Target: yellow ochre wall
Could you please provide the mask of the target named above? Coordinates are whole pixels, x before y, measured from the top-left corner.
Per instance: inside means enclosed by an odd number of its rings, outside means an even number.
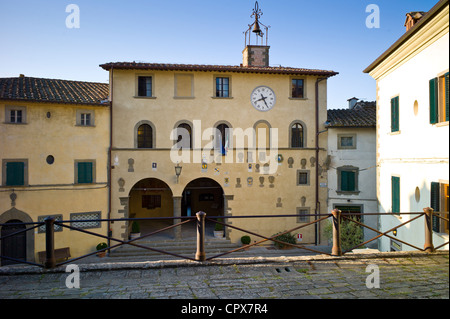
[[[0,159],[28,159],[28,186],[0,186],[0,219],[21,219],[13,217],[27,216],[35,223],[40,216],[55,215],[62,215],[63,220],[70,220],[70,213],[101,212],[101,218],[106,218],[108,209],[108,173],[107,169],[109,140],[109,106],[95,106],[6,101],[0,101]],[[55,248],[70,247],[72,257],[83,255],[94,251],[97,244],[105,240],[65,228],[60,232],[55,232]],[[95,160],[95,184],[75,184],[75,160]],[[5,120],[5,106],[26,106],[26,124],[7,124]],[[27,260],[37,259],[37,252],[45,250],[45,234],[34,230],[27,232],[27,238],[34,238],[34,247],[27,247]],[[76,110],[94,110],[95,125],[91,127],[76,126]],[[101,227],[87,230],[106,235],[107,225],[103,222]],[[45,161],[48,155],[54,156],[54,163],[50,165]],[[17,197],[14,207],[10,197],[13,192]],[[50,111],[50,118],[46,116]]]
[[[134,204],[130,203],[128,197],[134,184],[146,178],[156,178],[166,183],[170,187],[176,203],[176,197],[181,197],[187,184],[195,179],[206,177],[216,181],[222,186],[227,203],[225,214],[233,216],[295,214],[297,207],[308,207],[313,215],[315,208],[315,156],[315,88],[316,76],[296,76],[275,74],[227,73],[194,71],[190,72],[172,71],[114,70],[111,78],[113,97],[113,140],[112,159],[114,167],[112,171],[112,218],[121,218],[133,213]],[[279,153],[284,157],[274,174],[262,174],[255,172],[255,163],[252,172],[248,172],[247,149],[243,149],[244,155],[242,164],[236,159],[237,149],[222,158],[222,164],[210,163],[206,172],[201,172],[201,163],[189,163],[180,163],[183,169],[177,184],[174,168],[176,164],[171,161],[170,150],[174,143],[170,138],[170,133],[181,120],[192,124],[196,120],[201,120],[201,132],[220,123],[227,123],[233,128],[253,128],[260,121],[268,122],[271,128],[278,128],[278,152],[269,155],[273,162]],[[229,219],[233,225],[267,236],[299,226],[296,218],[260,219]],[[254,88],[265,84],[274,90],[277,98],[276,106],[270,112],[259,112],[250,104],[250,96]],[[142,121],[150,121],[154,128],[155,140],[154,149],[136,149],[134,139],[136,124]],[[193,98],[174,98],[176,78],[178,74],[192,75],[193,81]],[[304,149],[289,149],[290,126],[296,119],[303,123],[306,136]],[[153,98],[136,97],[137,76],[153,76]],[[231,98],[214,98],[215,76],[230,76]],[[319,131],[323,130],[327,115],[326,80],[319,83]],[[292,77],[305,79],[306,95],[304,99],[290,99],[290,86]],[[326,171],[320,171],[319,184],[320,213],[326,213],[327,183]],[[212,151],[201,151],[209,141],[201,141],[194,128],[194,150],[190,153],[200,153],[199,157],[205,156],[210,158]],[[323,165],[326,158],[327,139],[326,134],[320,134],[319,164]],[[309,186],[297,186],[297,170],[309,170],[310,176]],[[301,231],[304,243],[314,243],[314,227],[307,227]],[[127,225],[116,223],[112,227],[114,236],[127,237]],[[243,233],[228,228],[227,236],[234,242],[239,242]],[[247,177],[253,177],[252,187],[247,186]],[[270,187],[269,176],[275,177],[273,187]],[[290,156],[295,161],[290,169],[288,162]],[[119,179],[125,182],[121,191],[118,183]],[[260,187],[260,176],[264,177],[263,187]],[[133,159],[133,170],[129,165],[129,159]],[[152,163],[157,163],[157,170],[152,169]],[[242,186],[236,188],[238,177]],[[301,164],[302,159],[306,159],[306,166]],[[229,185],[225,184],[225,178],[229,178]],[[306,198],[302,206],[302,197]]]

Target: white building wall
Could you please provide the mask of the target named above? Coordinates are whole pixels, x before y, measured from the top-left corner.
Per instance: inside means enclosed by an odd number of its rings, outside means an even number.
[[[433,125],[429,123],[429,80],[449,71],[449,38],[447,34],[383,78],[378,80],[378,132],[379,198],[379,206],[380,212],[391,212],[391,176],[400,176],[400,212],[423,212],[423,208],[430,206],[430,190],[431,182],[449,183],[449,129],[448,122]],[[421,219],[399,229],[397,237],[423,249],[424,239],[424,221]],[[407,221],[415,216],[404,215],[400,216],[388,215],[381,219],[381,230],[385,231]],[[399,96],[399,132],[391,133],[391,112],[390,101],[394,96]],[[448,235],[434,233],[435,247],[448,240]],[[390,250],[390,239],[383,236],[380,242],[380,250],[385,251]],[[416,186],[420,192],[420,197],[417,201],[415,196]],[[402,245],[402,250],[414,250],[410,246]],[[416,113],[414,106],[415,102],[417,106]]]
[[[328,153],[331,157],[331,163],[328,172],[328,184],[329,188],[328,201],[328,211],[331,212],[337,205],[346,206],[361,205],[362,209],[362,213],[378,213],[376,193],[376,132],[375,128],[328,128]],[[351,166],[360,168],[358,179],[358,194],[340,194],[337,192],[338,188],[338,177],[337,168],[343,166]],[[338,135],[342,134],[352,134],[356,135],[356,149],[338,149]],[[378,216],[374,215],[363,216],[362,222],[370,227],[378,229]],[[364,227],[364,239],[366,240],[375,237],[376,233]],[[378,242],[374,240],[366,246],[376,248]]]

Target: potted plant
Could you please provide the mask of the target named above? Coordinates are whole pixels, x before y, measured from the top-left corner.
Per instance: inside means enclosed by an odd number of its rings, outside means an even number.
[[[246,235],[245,235],[241,237],[241,242],[243,245],[247,245],[250,244],[251,240],[250,236]]]
[[[243,245],[244,246],[249,245],[251,243],[251,239],[250,236],[246,235],[245,235],[241,237],[241,242]],[[250,249],[248,248],[250,247],[246,247],[246,248],[243,249],[245,250]]]
[[[105,257],[106,255],[106,250],[102,250],[105,249],[108,247],[106,243],[102,242],[103,243],[99,243],[96,247],[97,252],[98,250],[97,255],[99,257]],[[101,250],[103,251],[100,251]]]
[[[215,224],[214,233],[214,237],[217,238],[223,238],[224,236],[224,226],[221,224],[217,223]]]
[[[131,229],[130,238],[130,239],[134,239],[140,237],[141,235],[140,230],[140,226],[138,222],[137,221],[133,221]]]
[[[276,237],[274,239],[284,243],[275,242],[274,243],[275,247],[279,249],[288,249],[292,248],[292,246],[283,244],[283,243],[294,244],[296,244],[296,240],[295,236],[290,233],[282,234],[283,233],[278,233]]]

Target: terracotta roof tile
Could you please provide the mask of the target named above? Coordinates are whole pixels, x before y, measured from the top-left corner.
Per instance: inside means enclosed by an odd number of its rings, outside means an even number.
[[[117,69],[141,69],[167,71],[200,71],[225,72],[248,73],[284,74],[291,74],[312,75],[325,76],[329,77],[339,74],[337,72],[325,70],[284,67],[258,67],[250,66],[246,67],[242,66],[224,65],[209,65],[187,64],[176,64],[154,63],[121,62],[111,62],[100,65],[103,69],[108,70],[112,68]]]
[[[109,105],[108,97],[109,93],[109,85],[102,83],[74,81],[50,79],[27,77],[18,77],[16,78],[0,78],[0,100],[7,100],[28,101],[39,102],[64,103],[72,104],[95,105]]]
[[[376,127],[376,107],[370,106],[352,109],[332,109],[328,110],[328,122],[330,123],[329,128],[344,127]]]

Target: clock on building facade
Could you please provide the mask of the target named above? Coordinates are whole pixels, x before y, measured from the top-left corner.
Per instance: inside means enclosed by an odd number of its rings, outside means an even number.
[[[276,100],[276,96],[274,92],[270,87],[264,86],[260,86],[256,88],[252,91],[251,98],[251,102],[254,108],[260,111],[261,111],[265,112],[270,110],[275,106]]]

